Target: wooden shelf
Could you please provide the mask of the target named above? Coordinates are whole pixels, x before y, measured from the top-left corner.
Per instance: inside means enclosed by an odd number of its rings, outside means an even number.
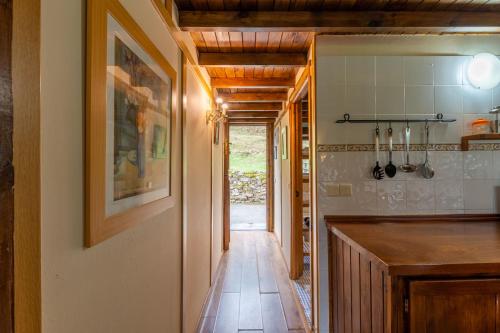
[[[491,133],[489,134],[480,134],[465,136],[462,137],[461,142],[462,150],[464,151],[468,151],[469,149],[469,141],[479,141],[496,140],[500,140],[500,134],[498,133]]]

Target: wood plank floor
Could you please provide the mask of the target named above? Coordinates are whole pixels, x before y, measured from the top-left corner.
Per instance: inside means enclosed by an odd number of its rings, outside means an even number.
[[[265,231],[232,231],[230,249],[224,256],[221,263],[220,274],[214,286],[212,294],[205,307],[199,330],[200,333],[264,332],[270,333],[291,332],[297,333],[305,331],[299,306],[295,299],[288,277],[287,271],[277,243],[272,234]]]

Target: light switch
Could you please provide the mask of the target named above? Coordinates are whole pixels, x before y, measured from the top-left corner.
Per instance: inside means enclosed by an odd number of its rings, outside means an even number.
[[[339,184],[339,188],[340,196],[349,197],[353,196],[352,195],[352,184]]]
[[[340,196],[339,185],[340,184],[330,184],[326,185],[327,196],[332,197],[336,197]]]

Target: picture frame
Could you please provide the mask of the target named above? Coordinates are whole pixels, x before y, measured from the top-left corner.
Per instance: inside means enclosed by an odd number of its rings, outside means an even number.
[[[287,160],[288,158],[288,126],[284,126],[282,129],[281,134],[281,156],[282,160]]]
[[[86,138],[85,197],[85,246],[91,247],[174,206],[174,198],[171,192],[172,128],[176,91],[177,72],[121,4],[118,0],[88,0],[87,6]]]

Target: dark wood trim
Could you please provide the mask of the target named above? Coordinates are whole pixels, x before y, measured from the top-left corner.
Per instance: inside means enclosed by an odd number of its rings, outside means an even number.
[[[14,162],[15,168],[14,181],[15,185],[14,206],[15,215],[14,252],[14,310],[15,332],[41,332],[42,328],[41,295],[41,172],[40,167],[41,123],[40,84],[41,80],[40,69],[41,65],[40,54],[41,0],[13,1],[12,75],[12,88],[14,108]]]
[[[228,111],[227,114],[230,119],[241,118],[275,118],[277,117],[279,112],[277,111]]]
[[[468,12],[448,11],[285,11],[180,11],[179,16],[179,27],[185,31],[239,31],[244,32],[255,31],[302,32],[306,31],[339,33],[366,32],[388,32],[392,31],[405,32],[429,32],[433,33],[454,32],[499,32],[500,12],[496,11],[487,12],[483,11]]]
[[[307,63],[307,54],[301,53],[217,53],[201,52],[198,59],[199,65],[204,66],[229,67],[232,66],[305,66]]]
[[[230,145],[230,139],[229,122],[227,121],[223,123],[224,137],[224,155],[223,168],[224,172],[223,189],[224,202],[223,203],[223,248],[225,251],[229,250],[230,236],[230,181],[229,177]]]
[[[469,149],[469,145],[470,141],[481,140],[500,140],[500,134],[496,133],[491,133],[489,134],[478,134],[474,135],[464,136],[461,139],[461,143],[462,151],[468,151]]]
[[[275,119],[276,118],[244,118],[240,119],[236,118],[236,119],[229,118],[229,123],[232,125],[238,125],[236,124],[245,125],[264,125],[268,123],[274,123]]]
[[[13,18],[13,0],[0,1],[0,97],[0,151],[0,248],[0,332],[10,333],[14,332],[14,178],[13,155],[13,125],[14,111],[12,91],[12,40]]]
[[[233,103],[228,103],[228,111],[281,111],[283,107],[281,102],[271,102],[253,103],[249,102],[239,103],[231,102]]]
[[[266,157],[266,166],[267,164],[266,173],[266,202],[267,224],[267,228],[269,232],[274,232],[274,167],[274,155],[273,151],[274,147],[273,138],[274,140],[274,127],[272,123],[267,123],[266,130],[266,142],[267,146]]]
[[[329,227],[330,225],[336,223],[372,223],[399,222],[418,223],[422,222],[426,223],[433,222],[487,222],[496,221],[500,222],[500,214],[446,214],[442,215],[407,215],[381,216],[365,215],[367,216],[359,215],[326,215],[324,218]]]
[[[294,86],[294,79],[271,79],[249,80],[237,78],[235,79],[230,79],[214,78],[210,81],[213,88],[239,88],[237,87],[246,88],[288,88]]]
[[[244,93],[222,94],[217,95],[222,98],[226,102],[276,102],[285,101],[287,98],[287,93],[275,93],[255,92],[250,93]]]

